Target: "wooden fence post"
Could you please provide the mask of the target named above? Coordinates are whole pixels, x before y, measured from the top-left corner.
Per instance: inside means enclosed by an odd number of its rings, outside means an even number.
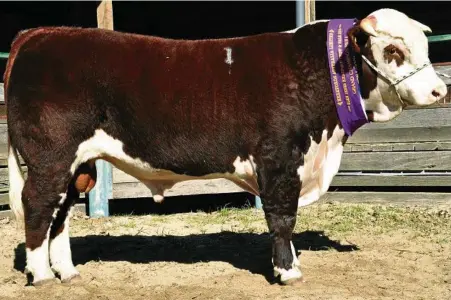
[[[110,163],[100,159],[96,161],[97,177],[96,186],[88,193],[89,207],[89,213],[90,217],[104,217],[109,216],[109,199],[112,198],[112,187],[113,183],[112,176],[112,167]],[[98,28],[113,30],[113,15],[112,0],[102,0],[97,8],[97,18]]]
[[[304,16],[305,14],[304,21],[305,19],[305,24],[315,21],[316,17],[315,2],[315,0],[305,0],[304,3],[305,9]]]
[[[98,28],[108,29],[110,30],[114,30],[113,17],[113,12],[112,1],[110,0],[102,0],[98,6],[97,9],[97,20]]]

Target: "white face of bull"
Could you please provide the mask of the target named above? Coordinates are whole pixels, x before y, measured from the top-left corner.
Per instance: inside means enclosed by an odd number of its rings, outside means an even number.
[[[430,64],[422,69],[417,69],[429,63],[427,38],[424,32],[431,32],[430,28],[408,17],[403,13],[390,9],[382,9],[374,12],[360,22],[360,27],[369,37],[366,46],[370,48],[377,68],[384,73],[389,80],[382,78],[384,76],[378,75],[376,88],[370,92],[369,98],[364,100],[365,110],[373,112],[373,121],[387,121],[398,115],[402,110],[404,106],[411,105],[425,106],[440,100],[446,96],[447,89],[443,81],[439,78]],[[391,85],[389,81],[395,82],[412,72],[415,73],[395,85]]]

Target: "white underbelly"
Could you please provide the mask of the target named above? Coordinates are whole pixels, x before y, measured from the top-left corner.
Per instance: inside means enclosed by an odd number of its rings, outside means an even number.
[[[154,200],[160,203],[164,198],[164,191],[172,187],[179,182],[191,180],[199,180],[218,179],[223,178],[231,181],[244,190],[253,194],[258,195],[259,193],[256,175],[256,166],[252,156],[247,160],[242,160],[238,156],[233,163],[235,169],[233,173],[214,173],[203,176],[190,176],[182,174],[177,174],[171,171],[154,168],[154,167],[138,158],[132,158],[123,151],[123,142],[110,136],[101,129],[95,131],[94,136],[79,145],[75,160],[70,168],[73,175],[77,167],[82,163],[95,159],[103,159],[109,162],[122,171],[138,179],[151,190]]]

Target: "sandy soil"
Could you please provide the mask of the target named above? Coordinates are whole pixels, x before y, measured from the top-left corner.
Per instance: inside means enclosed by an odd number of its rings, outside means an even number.
[[[449,210],[389,207],[365,205],[321,204],[300,210],[294,239],[306,281],[292,286],[281,286],[271,280],[270,244],[262,212],[251,209],[225,209],[211,213],[186,213],[170,215],[118,216],[102,219],[89,219],[82,216],[74,216],[71,229],[74,263],[82,275],[82,281],[75,285],[56,284],[43,287],[27,286],[27,279],[23,272],[25,262],[23,233],[16,228],[14,220],[0,219],[0,299],[257,299],[451,299],[451,221]]]

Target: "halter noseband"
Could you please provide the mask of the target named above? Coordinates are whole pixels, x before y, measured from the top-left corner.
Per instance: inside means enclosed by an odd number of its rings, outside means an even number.
[[[402,81],[418,72],[428,66],[432,63],[429,61],[420,66],[416,67],[414,70],[399,78],[395,80],[390,79],[387,75],[373,64],[370,61],[370,60],[363,55],[361,55],[362,57],[369,66],[386,80],[389,81],[391,86],[395,86],[396,85]]]
[[[395,80],[394,80],[390,78],[381,70],[374,65],[368,58],[363,55],[361,55],[362,59],[376,72],[384,79],[390,83],[389,86],[393,86],[394,89],[401,103],[404,105],[404,102],[401,97],[396,86],[399,83],[413,75],[428,66],[432,63],[429,61],[420,66],[416,67],[415,69],[403,76]]]

